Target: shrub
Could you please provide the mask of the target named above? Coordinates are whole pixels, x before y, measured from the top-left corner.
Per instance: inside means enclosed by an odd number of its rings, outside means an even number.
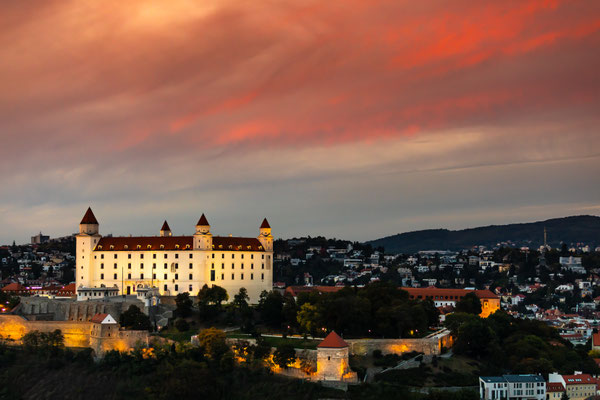
[[[175,321],[175,326],[178,331],[183,332],[187,331],[190,329],[190,325],[189,324],[185,319],[180,318]]]

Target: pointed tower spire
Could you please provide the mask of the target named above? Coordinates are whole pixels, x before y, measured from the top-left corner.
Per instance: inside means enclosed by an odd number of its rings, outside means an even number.
[[[197,223],[195,228],[196,232],[194,236],[194,249],[205,250],[212,250],[212,235],[210,232],[210,225],[207,219],[203,213]]]
[[[210,225],[207,220],[207,219],[203,213],[200,218],[196,226],[210,226]]]
[[[89,206],[80,223],[81,224],[98,224],[98,222],[92,210],[91,209]]]
[[[90,207],[89,206],[81,221],[79,225],[79,230],[80,234],[93,235],[98,234],[99,230],[99,224],[95,216]]]
[[[264,218],[262,223],[260,227],[261,229],[265,228],[269,228],[269,229],[271,228],[269,223],[268,222],[266,218]]]
[[[162,237],[167,236],[171,236],[172,234],[171,230],[166,220],[165,220],[161,228],[160,232],[160,236]]]

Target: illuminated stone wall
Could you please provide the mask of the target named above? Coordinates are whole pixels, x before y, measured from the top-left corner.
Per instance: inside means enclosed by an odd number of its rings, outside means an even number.
[[[380,350],[384,354],[400,354],[413,351],[421,352],[427,355],[436,355],[441,353],[441,344],[439,339],[420,338],[422,339],[344,339],[349,345],[351,354],[356,355],[370,355],[375,350]]]
[[[112,350],[127,351],[133,348],[139,343],[147,345],[149,336],[148,331],[136,331],[118,330],[115,336],[108,337],[102,336],[91,337],[92,322],[68,321],[29,321],[20,316],[14,315],[0,315],[0,337],[14,341],[18,344],[26,333],[36,330],[42,332],[51,332],[58,329],[63,333],[64,339],[64,343],[66,347],[90,347],[95,351],[97,356],[101,356],[107,351]]]

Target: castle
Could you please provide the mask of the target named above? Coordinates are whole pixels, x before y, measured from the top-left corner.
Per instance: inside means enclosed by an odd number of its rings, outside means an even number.
[[[104,237],[99,234],[99,223],[89,207],[79,225],[79,233],[76,237],[76,284],[78,292],[86,292],[94,296],[107,296],[103,288],[114,290],[116,288],[124,295],[135,295],[138,288],[157,288],[161,296],[174,296],[188,291],[194,297],[204,285],[217,285],[226,289],[230,299],[242,288],[246,288],[251,303],[257,303],[261,292],[272,290],[273,268],[273,238],[270,225],[264,218],[257,238],[213,236],[210,231],[210,225],[203,213],[196,226],[194,236],[173,236],[166,220],[160,231],[160,236],[114,237],[110,236]]]

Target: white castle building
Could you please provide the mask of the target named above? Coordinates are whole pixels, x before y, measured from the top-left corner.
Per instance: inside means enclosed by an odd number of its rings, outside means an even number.
[[[212,236],[209,223],[203,213],[195,227],[195,234],[191,236],[173,236],[166,220],[160,231],[160,236],[114,237],[102,237],[99,233],[99,223],[89,207],[79,225],[79,233],[76,237],[76,281],[78,292],[101,287],[111,288],[116,286],[122,294],[136,295],[137,288],[156,287],[162,296],[174,296],[179,293],[188,292],[194,297],[205,284],[221,286],[226,289],[230,299],[243,287],[247,289],[251,303],[257,303],[261,292],[272,290],[273,268],[273,238],[268,220],[263,219],[258,238]]]

